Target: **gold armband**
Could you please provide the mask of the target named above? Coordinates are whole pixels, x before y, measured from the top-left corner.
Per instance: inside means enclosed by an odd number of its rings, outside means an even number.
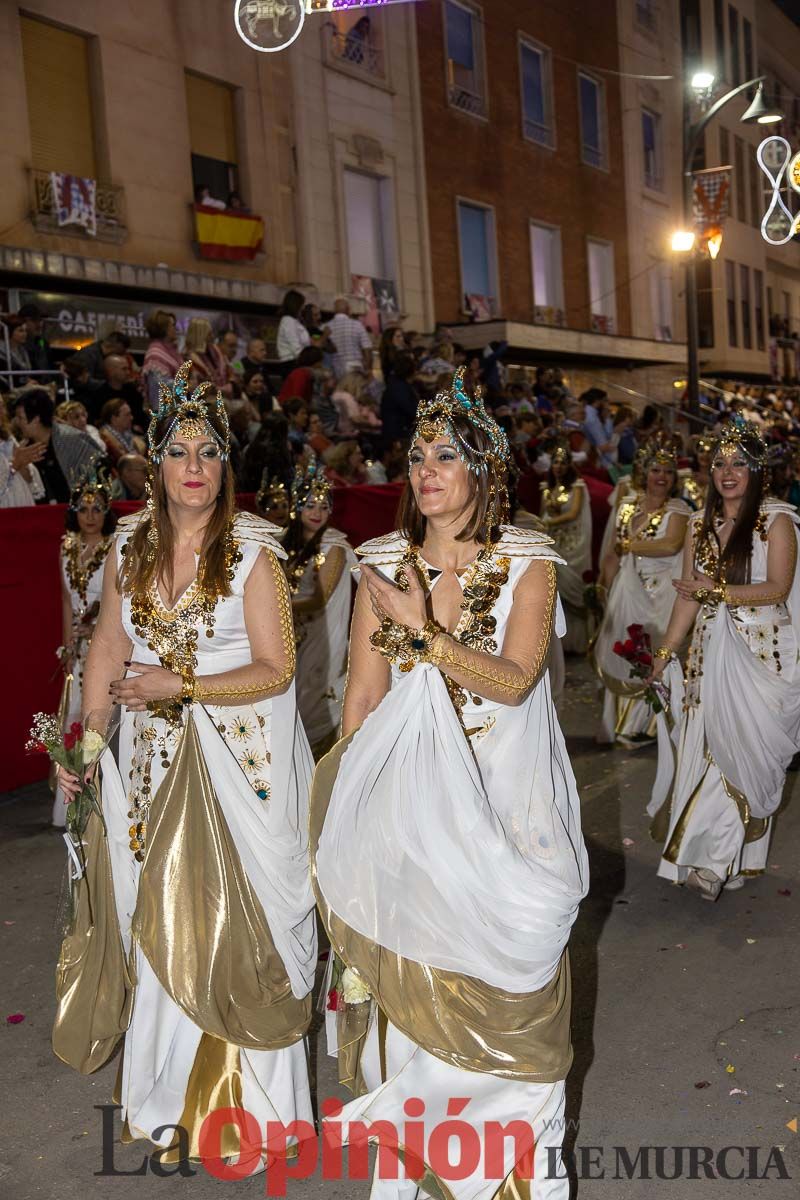
[[[380,628],[371,635],[370,642],[388,661],[399,664],[399,669],[404,672],[410,671],[418,662],[431,662],[434,657],[433,643],[439,634],[446,631],[435,621],[429,619],[420,630],[413,630],[404,625],[399,624],[386,617],[382,622]]]
[[[671,661],[675,656],[675,652],[670,646],[663,645],[654,651],[654,657],[660,659],[667,661]]]

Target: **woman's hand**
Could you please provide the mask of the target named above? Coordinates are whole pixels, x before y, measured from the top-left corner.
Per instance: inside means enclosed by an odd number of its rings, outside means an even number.
[[[180,675],[165,669],[159,665],[138,663],[133,661],[125,664],[134,674],[122,679],[112,681],[109,689],[113,702],[123,705],[129,710],[135,712],[146,711],[148,703],[176,699],[181,696],[183,689],[183,681]]]
[[[428,619],[424,592],[414,569],[408,565],[403,568],[409,587],[408,592],[401,591],[398,587],[386,580],[372,567],[365,564],[360,568],[366,581],[373,611],[380,620],[388,617],[393,621],[414,630],[422,629]]]
[[[46,445],[41,442],[35,442],[28,445],[20,445],[15,448],[11,460],[11,465],[15,471],[20,472],[26,471],[29,466],[42,460],[46,451]]]
[[[669,661],[660,656],[654,659],[650,675],[646,678],[645,683],[649,686],[659,681]]]
[[[673,586],[682,598],[691,601],[695,601],[695,593],[701,589],[706,589],[711,592],[718,586],[717,582],[704,575],[699,575],[690,579],[684,579],[672,580]]]
[[[83,781],[79,776],[60,765],[56,767],[56,781],[65,798],[65,804],[68,804],[76,799],[77,795],[82,791],[84,786],[90,782],[96,770],[97,764],[93,763],[84,773]]]

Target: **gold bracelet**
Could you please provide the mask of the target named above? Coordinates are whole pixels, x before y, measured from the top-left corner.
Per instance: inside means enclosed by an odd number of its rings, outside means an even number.
[[[398,664],[401,671],[409,673],[418,662],[431,662],[434,656],[434,643],[438,635],[445,632],[435,620],[428,620],[420,630],[413,630],[406,626],[395,622],[390,617],[384,617],[380,627],[370,637],[370,642],[389,662]]]
[[[195,677],[193,671],[190,669],[181,673],[182,683],[180,699],[180,703],[184,706],[189,706],[195,701]]]
[[[675,656],[675,651],[670,647],[666,645],[661,645],[654,653],[654,657],[667,661],[671,661]]]

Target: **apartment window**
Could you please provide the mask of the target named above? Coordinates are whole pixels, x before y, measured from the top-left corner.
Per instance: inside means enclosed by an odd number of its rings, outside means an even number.
[[[564,323],[563,277],[561,237],[559,228],[531,221],[530,232],[534,311],[534,317],[537,323],[559,325]]]
[[[725,51],[724,4],[724,0],[714,0],[713,20],[714,24],[714,45],[716,64],[716,75],[719,82],[727,78]]]
[[[200,189],[208,188],[211,197],[219,201],[226,201],[231,192],[238,192],[238,160],[233,88],[225,84],[186,71],[185,78],[189,125],[193,185],[196,198]]]
[[[525,38],[520,38],[520,68],[522,99],[523,130],[525,138],[550,148],[554,145],[553,107],[552,100],[552,58],[549,50]]]
[[[642,112],[642,134],[644,173],[644,182],[646,187],[655,190],[662,190],[663,184],[662,161],[662,130],[661,115],[643,107]]]
[[[750,268],[742,264],[739,268],[740,282],[740,295],[742,326],[742,343],[744,349],[752,349],[751,310],[750,285]]]
[[[762,271],[754,269],[754,312],[756,344],[758,350],[763,351],[765,347],[764,314],[763,308],[764,300],[764,279]]]
[[[597,332],[615,333],[616,304],[615,289],[614,254],[613,244],[593,239],[588,239],[587,246],[591,319],[592,329]]]
[[[651,310],[653,325],[653,335],[656,340],[669,342],[673,339],[672,328],[672,285],[671,272],[665,264],[659,263],[651,268],[649,276],[650,280]]]
[[[742,82],[740,71],[739,26],[739,15],[737,9],[730,4],[728,8],[729,26],[729,55],[730,67],[729,80],[733,86],[737,86]]]
[[[364,14],[359,8],[349,12],[330,12],[324,29],[329,36],[323,43],[326,63],[354,73],[384,81],[386,76],[382,26],[377,13]]]
[[[365,276],[372,279],[393,280],[395,276],[394,225],[394,210],[391,179],[348,169],[344,169],[344,197],[348,252],[349,275]]]
[[[751,21],[743,17],[742,28],[743,38],[744,72],[746,81],[754,77],[753,33]]]
[[[482,32],[482,15],[480,9],[459,0],[445,0],[444,9],[446,29],[447,76],[449,104],[459,110],[483,117],[487,112],[484,71],[484,52]]]
[[[728,343],[730,347],[738,347],[736,300],[736,274],[735,263],[726,260],[725,265],[726,297],[726,303],[728,334]]]
[[[735,140],[736,210],[736,218],[743,223],[747,223],[747,187],[744,145],[743,140],[737,136]]]
[[[603,83],[582,71],[578,73],[582,155],[583,162],[594,167],[607,168],[607,151],[605,99],[605,91]]]
[[[492,209],[472,202],[458,200],[458,219],[462,288],[466,311],[493,314],[496,308],[497,294],[497,271],[496,240],[494,213]]]
[[[31,164],[36,170],[60,172],[93,179],[97,177],[94,125],[90,83],[89,43],[88,38],[21,14],[20,23],[31,146]]]

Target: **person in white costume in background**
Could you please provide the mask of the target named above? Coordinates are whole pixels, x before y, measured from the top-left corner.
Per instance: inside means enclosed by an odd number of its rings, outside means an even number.
[[[91,466],[72,490],[66,516],[66,532],[61,544],[60,560],[62,610],[62,645],[58,651],[65,677],[59,707],[59,722],[65,732],[72,723],[81,721],[83,676],[90,642],[99,611],[104,565],[112,543],[116,520],[110,508],[111,493],[108,481]],[[65,795],[56,787],[51,824],[57,828],[65,827]]]
[[[315,456],[297,467],[292,487],[288,526],[281,541],[287,554],[285,569],[291,594],[297,647],[297,705],[315,758],[319,758],[331,747],[339,729],[346,674],[352,583],[351,567],[356,563],[355,555],[344,534],[329,525],[332,508],[331,486]]]
[[[486,1161],[485,1122],[527,1122],[536,1140],[531,1200],[563,1200],[570,1187],[560,1160],[565,1077],[570,1066],[568,937],[589,879],[576,786],[551,698],[546,662],[554,624],[563,632],[555,569],[559,559],[548,536],[504,525],[508,445],[504,434],[457,371],[451,389],[420,405],[410,455],[410,478],[399,513],[400,530],[359,548],[362,569],[353,624],[342,740],[318,765],[312,795],[312,869],[318,901],[334,951],[346,965],[344,996],[364,1001],[340,1006],[340,1073],[360,1094],[341,1114],[346,1138],[349,1121],[405,1123],[405,1101],[424,1102],[425,1140],[446,1118],[453,1097],[469,1100],[459,1114],[480,1136],[480,1158],[464,1179],[438,1178],[453,1200],[488,1200],[499,1189],[513,1189],[517,1153],[508,1138],[494,1179]],[[382,1178],[378,1163],[372,1199],[416,1195],[415,1180]],[[432,1178],[443,1163],[432,1155],[423,1163]]]
[[[199,1131],[209,1110],[238,1105],[252,1113],[263,1135],[266,1121],[312,1120],[305,1043],[316,960],[316,936],[307,847],[307,804],[312,762],[294,699],[295,648],[289,597],[273,527],[258,517],[235,513],[228,424],[221,395],[205,382],[189,396],[187,362],[175,378],[174,394],[165,387],[147,433],[154,476],[145,512],[126,519],[105,571],[101,609],[84,676],[84,714],[108,707],[110,697],[123,706],[117,758],[108,748],[101,758],[100,799],[108,835],[93,816],[86,834],[88,865],[73,926],[65,939],[57,973],[58,1007],[52,1042],[59,1057],[85,1073],[101,1067],[124,1034],[124,1051],[116,1090],[125,1123],[123,1139],[149,1138],[167,1149],[161,1161],[200,1156]],[[226,1126],[218,1153],[228,1157],[241,1151],[237,1127]],[[60,769],[61,786],[74,795],[79,781]]]
[[[643,698],[645,682],[631,678],[629,662],[614,651],[615,644],[628,640],[628,627],[641,624],[655,648],[662,641],[675,599],[671,581],[680,574],[682,549],[690,508],[675,496],[677,481],[677,460],[670,441],[652,441],[644,459],[644,489],[636,499],[624,500],[617,511],[615,547],[601,565],[601,584],[608,589],[607,605],[594,648],[594,662],[605,689],[600,740],[610,743],[616,740],[630,747],[655,738],[655,722],[652,710]]]
[[[584,594],[587,583],[583,576],[592,568],[592,519],[590,499],[585,482],[578,476],[568,444],[560,443],[553,449],[547,481],[542,483],[541,519],[546,531],[553,539],[556,551],[565,561],[557,567],[559,597],[564,605],[567,629],[563,642],[563,651],[581,654],[586,652],[589,642]]]
[[[797,577],[798,517],[794,508],[765,494],[766,448],[756,427],[737,417],[723,432],[714,448],[706,508],[691,518],[673,612],[662,644],[656,651],[654,676],[670,684],[672,737],[665,718],[659,739],[659,770],[650,808],[653,835],[665,844],[658,875],[697,889],[704,898],[715,901],[723,890],[742,886],[745,876],[761,874],[766,866],[773,814],[780,805],[787,768],[800,743],[800,590]],[[685,681],[675,654],[694,623],[694,631],[687,659]]]

